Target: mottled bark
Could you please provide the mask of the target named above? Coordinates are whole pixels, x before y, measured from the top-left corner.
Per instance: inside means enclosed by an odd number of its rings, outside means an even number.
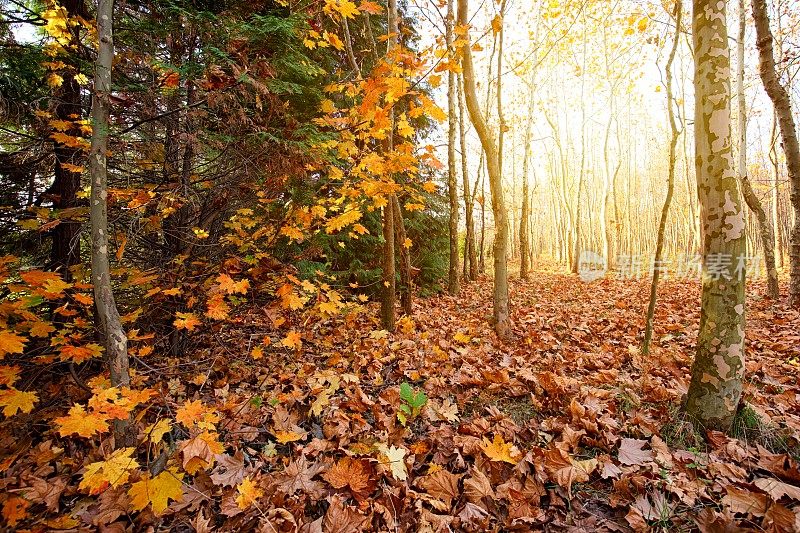
[[[741,204],[733,162],[731,142],[730,63],[724,2],[713,0],[694,0],[693,28],[695,107],[695,166],[698,185],[702,236],[703,264],[702,301],[697,348],[685,410],[698,428],[728,432],[731,428],[742,392],[742,379],[745,368],[745,285],[744,272],[736,268],[738,262],[746,253],[744,210]]]
[[[452,296],[459,293],[459,279],[458,228],[459,208],[455,146],[456,140],[456,77],[451,68],[448,72],[448,89],[447,93],[448,109],[448,185],[449,207],[449,258],[448,281],[448,291]],[[456,0],[449,0],[446,24],[446,39],[448,54],[454,54],[453,46],[454,38],[453,26],[454,22],[454,4]]]
[[[112,387],[130,386],[129,363],[127,348],[127,337],[122,325],[112,290],[110,273],[107,210],[107,159],[112,65],[114,52],[113,39],[113,0],[99,0],[97,11],[98,53],[96,62],[92,103],[92,117],[93,129],[90,154],[91,202],[90,212],[92,235],[92,277],[97,317],[103,339]],[[129,419],[114,421],[115,446],[119,448],[136,445],[136,432]]]
[[[800,149],[788,91],[781,85],[776,69],[773,51],[773,41],[767,8],[766,0],[752,0],[753,13],[757,37],[757,46],[759,53],[760,75],[766,91],[773,103],[780,128],[783,148],[786,158],[790,187],[790,198],[794,213],[794,225],[791,232],[789,242],[790,277],[789,288],[789,302],[794,307],[800,310]]]
[[[668,158],[668,170],[667,191],[660,217],[649,300],[642,351],[644,355],[649,354],[657,295],[657,291],[661,270],[660,266],[662,260],[665,232],[669,211],[674,192],[676,157],[676,149],[679,135],[679,131],[676,122],[674,110],[676,104],[674,96],[672,67],[680,38],[682,11],[682,0],[675,0],[674,15],[676,23],[676,31],[666,65],[666,84],[668,120],[671,135]]]
[[[469,31],[467,30],[463,39],[465,44],[461,47],[465,98],[471,121],[479,137],[486,158],[492,204],[496,230],[493,248],[494,266],[493,314],[495,331],[501,339],[506,340],[511,337],[508,297],[507,260],[506,255],[508,238],[507,211],[503,195],[498,147],[489,128],[485,118],[480,109],[476,92],[475,74],[469,41]],[[468,0],[458,0],[458,25],[467,28],[468,22]]]

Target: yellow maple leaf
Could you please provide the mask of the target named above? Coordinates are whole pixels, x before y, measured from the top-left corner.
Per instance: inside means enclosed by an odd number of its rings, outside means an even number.
[[[284,339],[281,340],[281,344],[286,347],[290,349],[295,349],[299,350],[302,346],[302,341],[300,333],[294,330],[291,330]]]
[[[263,349],[259,346],[255,346],[251,351],[251,357],[255,360],[259,360],[259,359],[263,358],[264,354]]]
[[[215,320],[222,320],[227,318],[230,308],[220,295],[210,298],[207,302],[207,309],[205,315],[206,316]]]
[[[34,403],[39,399],[35,392],[28,392],[20,391],[12,387],[11,388],[0,391],[0,404],[3,408],[3,414],[7,417],[13,416],[19,411],[25,413],[29,413],[33,408]]]
[[[0,385],[4,385],[10,387],[17,381],[21,372],[21,367],[15,366],[2,365],[0,368]]]
[[[118,449],[111,454],[107,460],[92,463],[86,466],[84,470],[83,478],[78,489],[88,489],[90,495],[95,495],[104,491],[108,486],[115,487],[119,486],[127,482],[131,470],[139,469],[139,464],[132,456],[135,448],[130,447]]]
[[[173,467],[166,470],[152,478],[146,473],[141,481],[134,483],[128,491],[130,498],[131,509],[137,511],[146,508],[148,504],[152,505],[153,514],[159,515],[165,511],[169,500],[181,501],[183,495],[182,480],[183,475],[178,473],[178,469]]]
[[[61,436],[67,436],[72,434],[76,434],[82,437],[90,438],[96,433],[103,433],[108,431],[109,427],[105,418],[95,413],[87,413],[83,406],[76,404],[70,410],[68,415],[54,419],[54,423],[59,427],[58,432]]]
[[[335,34],[331,33],[327,31],[324,31],[322,36],[329,44],[335,48],[340,51],[344,51],[344,45],[340,38]]]
[[[502,461],[516,465],[521,457],[521,453],[513,443],[506,443],[500,434],[495,434],[494,440],[490,442],[487,438],[483,437],[483,443],[481,447],[485,454],[493,461]]]
[[[500,15],[496,15],[491,22],[492,29],[495,34],[499,33],[502,29],[503,21],[502,22],[502,17]]]
[[[302,439],[307,435],[293,431],[276,431],[275,433],[276,441],[281,444],[286,444],[290,442],[294,442]]]
[[[229,294],[234,294],[238,293],[242,294],[246,294],[247,290],[249,287],[249,280],[243,280],[236,282],[228,275],[223,273],[218,276],[217,279],[220,289]]]
[[[196,423],[207,410],[201,400],[196,400],[192,401],[187,401],[183,406],[178,409],[175,417],[176,421],[182,424],[188,428],[190,428]]]
[[[0,333],[0,360],[7,354],[14,353],[23,353],[25,338],[9,330],[2,330]]]
[[[236,502],[239,508],[243,510],[255,503],[258,499],[264,495],[264,491],[260,488],[247,476],[237,487],[238,495],[236,498]]]
[[[49,323],[42,320],[37,320],[39,321],[34,322],[29,331],[30,335],[34,337],[47,337],[51,333],[55,331],[55,327],[54,327]]]
[[[395,479],[402,481],[406,479],[408,474],[405,462],[405,455],[407,454],[407,450],[403,448],[398,448],[393,445],[389,447],[384,444],[379,444],[377,448],[383,456],[381,462],[387,466]]]
[[[176,312],[177,318],[173,321],[174,326],[178,329],[185,329],[189,331],[193,331],[201,322],[193,313],[183,312]]]
[[[155,443],[160,442],[165,434],[171,430],[171,424],[169,419],[164,418],[155,423],[148,426],[144,431],[145,436],[150,442]]]

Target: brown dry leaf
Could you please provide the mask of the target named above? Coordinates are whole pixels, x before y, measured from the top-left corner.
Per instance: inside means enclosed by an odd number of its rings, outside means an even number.
[[[788,484],[773,478],[759,478],[754,481],[755,485],[762,490],[767,493],[776,501],[780,500],[782,497],[786,496],[792,499],[800,501],[800,487]]]
[[[242,451],[238,450],[233,456],[226,454],[220,454],[215,457],[218,463],[212,472],[210,478],[214,484],[226,487],[232,487],[237,485],[245,478],[244,465],[244,461]]]
[[[620,462],[624,465],[641,465],[654,459],[654,455],[652,451],[648,450],[642,450],[643,446],[647,444],[647,441],[637,439],[623,438],[620,444],[618,456]]]
[[[464,482],[464,492],[469,502],[483,506],[482,500],[485,498],[494,499],[495,495],[489,479],[483,472],[473,467],[470,471],[470,476]]]
[[[726,496],[722,498],[722,503],[729,508],[734,513],[749,514],[759,517],[763,517],[767,509],[768,499],[766,494],[757,493],[744,489],[740,489],[729,485],[726,489]]]
[[[336,462],[327,472],[321,475],[332,486],[337,489],[348,487],[358,500],[362,500],[374,490],[375,486],[375,482],[373,478],[374,471],[370,462],[366,460],[359,460],[346,456]]]
[[[452,501],[458,498],[460,492],[458,486],[458,482],[462,476],[451,473],[445,470],[439,470],[434,473],[423,477],[419,482],[419,486],[425,490],[431,495],[441,500],[446,504],[448,508],[452,505]]]
[[[370,517],[361,514],[353,507],[346,504],[344,498],[338,494],[334,494],[328,498],[330,505],[323,519],[323,530],[327,533],[357,533],[365,530]]]

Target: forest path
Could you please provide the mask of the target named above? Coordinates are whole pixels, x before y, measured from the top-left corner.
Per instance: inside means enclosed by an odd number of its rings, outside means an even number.
[[[534,271],[529,281],[511,280],[515,342],[502,345],[491,330],[491,279],[465,284],[457,297],[443,295],[416,300],[413,319],[401,317],[393,334],[380,329],[374,303],[363,311],[325,321],[304,338],[301,352],[276,350],[254,362],[247,357],[219,360],[201,399],[227,415],[225,445],[243,449],[269,467],[259,481],[273,500],[307,521],[370,523],[368,530],[428,530],[549,531],[644,531],[655,525],[694,529],[696,519],[710,532],[737,516],[738,525],[780,531],[797,530],[800,522],[792,510],[800,496],[800,420],[798,374],[800,318],[782,303],[774,304],[757,296],[762,287],[756,282],[749,305],[746,399],[751,407],[736,428],[739,440],[712,433],[708,443],[696,438],[678,410],[687,385],[699,317],[699,288],[696,282],[666,280],[661,287],[653,347],[649,358],[638,354],[649,280],[605,279],[585,284],[576,276]],[[271,329],[261,310],[254,308],[252,316],[241,316],[242,331],[222,331],[214,345],[233,346]],[[795,486],[783,495],[784,485],[766,485],[777,479]]]

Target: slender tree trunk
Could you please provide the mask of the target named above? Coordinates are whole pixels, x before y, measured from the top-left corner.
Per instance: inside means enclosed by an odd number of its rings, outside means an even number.
[[[463,39],[466,44],[462,46],[462,57],[465,98],[470,117],[480,139],[486,158],[492,198],[492,207],[495,223],[495,239],[493,248],[494,262],[494,326],[499,338],[506,341],[511,336],[508,299],[507,261],[506,256],[508,238],[507,221],[508,217],[503,195],[498,146],[493,139],[485,118],[481,112],[478,102],[474,69],[469,41],[469,31],[467,30]],[[468,0],[458,0],[458,25],[467,29],[468,19]],[[499,124],[502,130],[502,119]]]
[[[460,139],[461,161],[466,221],[465,219],[466,231],[464,251],[464,278],[475,282],[477,278],[477,262],[475,246],[475,228],[473,212],[474,204],[474,193],[471,195],[467,159],[467,144],[466,137],[464,95],[463,86],[463,81],[459,75],[458,92],[459,134]]]
[[[456,138],[456,76],[451,68],[448,72],[448,89],[447,93],[448,109],[448,188],[450,213],[449,214],[449,249],[448,292],[452,295],[456,295],[459,291],[458,221],[459,211],[456,160],[455,148]],[[451,57],[454,53],[453,46],[454,4],[456,0],[449,0],[448,5],[446,27],[446,34],[447,52]]]
[[[773,177],[772,190],[772,222],[774,230],[774,248],[776,251],[780,268],[784,269],[784,258],[785,254],[780,212],[781,205],[780,184],[780,169],[777,156],[777,115],[773,113],[770,148],[768,155],[773,168],[772,177]]]
[[[744,45],[746,26],[745,0],[739,0],[739,23],[737,49],[737,106],[739,130],[738,171],[738,177],[741,185],[743,197],[749,208],[756,216],[758,224],[759,235],[761,240],[767,275],[767,295],[774,300],[779,297],[779,288],[774,249],[774,234],[766,213],[749,180],[747,169],[747,145],[746,141],[747,119],[744,89]]]
[[[382,281],[381,318],[382,327],[389,331],[393,331],[395,327],[395,308],[396,288],[394,228],[394,204],[390,198],[387,204],[383,209],[382,219],[383,223],[382,234],[384,239],[382,263]],[[387,50],[390,55],[396,45],[398,28],[397,23],[397,11],[396,0],[388,0],[388,26],[389,36]],[[394,108],[390,112],[390,120],[391,124],[386,143],[389,152],[393,149],[394,116]]]
[[[90,156],[91,200],[90,215],[92,234],[92,274],[95,302],[107,360],[112,387],[130,386],[129,365],[126,334],[122,326],[111,285],[107,212],[107,159],[112,65],[114,53],[113,36],[113,0],[99,0],[97,11],[98,55],[96,60],[92,107],[92,117],[93,129]],[[129,419],[114,421],[115,446],[119,448],[136,445],[136,432]]]
[[[742,380],[745,369],[745,275],[735,265],[746,253],[744,210],[741,204],[733,162],[731,144],[730,63],[724,2],[713,0],[693,0],[693,27],[695,106],[695,165],[702,222],[703,270],[702,303],[697,348],[686,404],[687,414],[699,428],[727,432],[731,428],[742,393]]]
[[[675,119],[674,108],[676,104],[674,100],[672,67],[680,39],[682,12],[682,5],[681,0],[675,0],[674,16],[676,24],[675,35],[666,66],[666,85],[668,116],[668,122],[671,133],[669,150],[667,192],[662,209],[658,231],[650,293],[642,351],[643,355],[648,355],[652,336],[654,316],[657,296],[657,291],[661,270],[662,255],[664,243],[665,230],[670,207],[674,192],[676,156],[676,149],[679,135],[679,131]]]
[[[396,244],[400,252],[400,303],[404,314],[412,316],[412,298],[413,282],[411,278],[411,262],[410,251],[407,245],[407,237],[400,203],[396,194],[392,194],[391,197],[394,219],[394,227]]]
[[[789,289],[789,301],[791,306],[800,309],[800,146],[793,117],[789,92],[781,84],[776,70],[773,52],[773,38],[771,32],[766,0],[752,0],[753,14],[756,29],[761,78],[766,91],[773,103],[780,127],[783,147],[786,158],[791,193],[790,198],[794,213],[794,225],[791,232],[789,244],[790,276]]]
[[[532,132],[535,90],[533,75],[531,75],[531,83],[529,87],[528,114],[525,133],[522,179],[522,205],[520,225],[520,251],[521,255],[520,272],[520,277],[525,280],[528,280],[530,258],[529,257],[530,250],[529,231],[530,204],[529,195],[529,155]]]

